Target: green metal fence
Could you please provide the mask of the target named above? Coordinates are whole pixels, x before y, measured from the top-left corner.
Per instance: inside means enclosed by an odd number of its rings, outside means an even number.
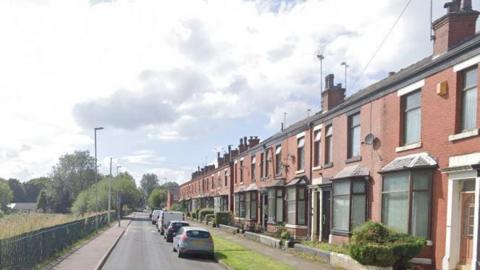
[[[96,227],[96,217],[98,217],[98,227],[101,228],[108,224],[108,218],[106,213],[97,216],[93,216],[88,218],[39,230],[6,239],[0,240],[0,269],[12,270],[21,269],[31,269],[44,260],[49,258],[95,231]]]

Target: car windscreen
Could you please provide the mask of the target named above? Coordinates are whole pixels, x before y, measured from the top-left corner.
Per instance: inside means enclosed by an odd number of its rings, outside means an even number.
[[[188,230],[190,231],[187,231],[187,236],[193,238],[208,238],[210,237],[210,233],[205,231],[192,230]]]
[[[185,226],[189,226],[189,224],[187,223],[183,223],[177,222],[169,225],[172,227],[177,228],[179,228]]]

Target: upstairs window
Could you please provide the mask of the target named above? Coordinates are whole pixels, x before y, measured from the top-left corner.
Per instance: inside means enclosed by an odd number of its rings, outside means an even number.
[[[305,149],[304,145],[305,143],[305,139],[306,138],[302,137],[297,140],[297,170],[304,170],[305,156]]]
[[[418,90],[411,93],[402,96],[403,110],[403,145],[407,145],[420,142],[421,130],[421,92],[422,91]]]
[[[352,158],[361,156],[360,155],[360,113],[356,113],[348,117],[348,158]]]
[[[234,183],[237,184],[237,179],[238,175],[237,168],[238,167],[236,162],[234,165]]]
[[[255,156],[251,156],[251,176],[252,182],[255,182],[256,174],[255,175],[256,171],[256,158]]]
[[[242,184],[243,180],[243,175],[244,163],[242,159],[240,162],[240,181]]]
[[[319,129],[314,132],[314,167],[316,167],[320,166],[320,152],[321,134],[321,130]]]
[[[270,153],[270,149],[267,149],[265,155],[265,169],[264,174],[265,172],[265,177],[268,177],[269,173],[269,166],[270,168],[269,164],[270,160],[269,158]]]
[[[326,165],[331,164],[333,161],[333,141],[332,143],[333,130],[332,125],[328,125],[326,128],[325,143],[325,157],[324,161]]]
[[[463,82],[461,94],[462,109],[461,113],[461,131],[465,131],[473,129],[477,127],[477,67],[463,72]]]
[[[275,154],[275,174],[280,176],[282,167],[281,156],[281,152],[282,148],[281,145],[277,145],[276,147]]]
[[[265,169],[264,166],[264,162],[265,154],[263,153],[261,153],[260,158],[260,177],[263,178],[265,173],[264,174]]]
[[[224,172],[224,186],[227,186],[228,184],[228,172],[226,169]]]

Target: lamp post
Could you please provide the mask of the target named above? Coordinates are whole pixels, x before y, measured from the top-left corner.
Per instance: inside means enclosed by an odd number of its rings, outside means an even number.
[[[117,190],[117,213],[118,227],[122,226],[121,225],[120,222],[120,196],[118,188]],[[119,168],[123,167],[119,165],[117,165],[116,168],[116,176],[118,176],[119,172]]]
[[[96,230],[98,230],[98,177],[97,154],[97,131],[105,129],[102,127],[97,127],[95,128],[94,129],[94,145],[95,165],[95,173],[94,177],[95,183],[95,204],[96,216],[95,220]]]

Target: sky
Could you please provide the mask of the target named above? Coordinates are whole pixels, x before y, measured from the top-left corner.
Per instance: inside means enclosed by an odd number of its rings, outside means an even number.
[[[242,136],[258,136],[263,139],[278,131],[286,111],[288,125],[320,109],[320,84],[319,63],[315,56],[319,52],[325,56],[323,74],[334,73],[339,84],[344,82],[344,71],[340,63],[346,61],[350,67],[347,76],[347,96],[387,76],[389,71],[396,71],[431,54],[429,1],[413,0],[384,45],[365,71],[364,67],[408,0],[330,0],[308,1],[174,0],[0,0],[0,177],[27,180],[49,174],[61,155],[78,150],[94,151],[93,128],[101,126],[106,129],[97,132],[99,171],[108,175],[109,158],[113,157],[113,167],[130,173],[139,181],[143,173],[155,173],[164,181],[185,182],[195,168],[215,161],[217,151],[225,151],[230,143],[236,148]],[[443,1],[434,0],[434,19],[444,14]]]

